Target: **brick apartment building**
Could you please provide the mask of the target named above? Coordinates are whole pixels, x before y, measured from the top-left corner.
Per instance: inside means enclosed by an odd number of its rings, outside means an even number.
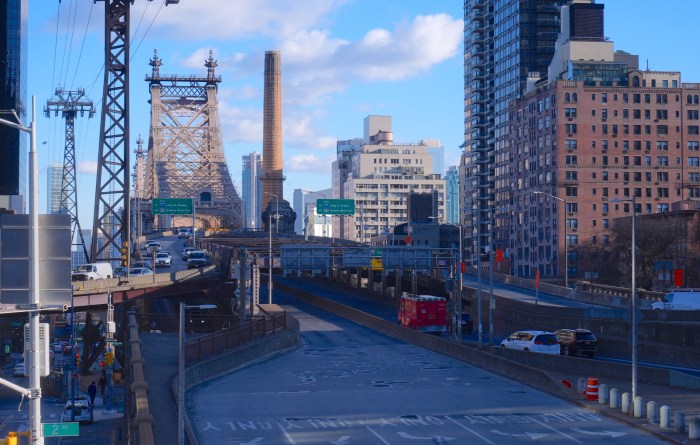
[[[680,72],[639,70],[637,56],[613,50],[612,42],[604,38],[602,32],[602,8],[598,8],[601,26],[590,28],[577,37],[572,36],[569,26],[576,11],[573,5],[562,9],[562,31],[548,75],[542,78],[533,77],[529,90],[521,99],[511,102],[509,109],[509,156],[502,161],[509,171],[508,180],[500,183],[495,192],[500,197],[507,196],[511,204],[509,211],[509,240],[499,240],[508,244],[512,275],[533,277],[538,269],[542,277],[561,277],[566,273],[569,279],[584,278],[590,271],[578,261],[576,246],[594,239],[606,244],[610,238],[612,221],[616,218],[632,216],[633,200],[637,215],[669,212],[674,202],[700,199],[700,83],[682,83]]]

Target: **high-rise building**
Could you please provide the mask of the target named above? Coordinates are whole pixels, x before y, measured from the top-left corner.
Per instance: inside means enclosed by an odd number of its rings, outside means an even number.
[[[261,229],[263,226],[261,219],[262,210],[261,206],[262,200],[263,190],[261,178],[262,174],[262,160],[261,155],[255,151],[242,157],[242,198],[244,218],[243,228],[248,229]]]
[[[334,216],[333,221],[333,233],[343,238],[368,243],[373,236],[389,233],[397,225],[408,221],[408,201],[410,192],[423,193],[437,192],[438,217],[444,217],[444,205],[445,181],[440,174],[433,173],[434,156],[429,150],[441,146],[438,140],[423,140],[417,143],[394,143],[390,116],[368,116],[364,122],[365,133],[364,138],[337,142],[337,159],[333,164],[333,197],[355,200],[355,216]]]
[[[508,117],[508,103],[524,92],[529,72],[546,72],[554,52],[554,46],[559,30],[559,6],[564,0],[464,0],[464,105],[465,138],[460,169],[462,207],[473,210],[460,212],[464,227],[465,247],[474,253],[477,247],[476,236],[480,233],[482,250],[488,245],[490,236],[489,221],[491,208],[504,209],[509,203],[508,189],[502,186],[509,181],[507,167],[511,148],[507,140]],[[506,239],[508,215],[496,212],[495,225],[496,239]]]
[[[297,219],[295,223],[295,233],[304,235],[323,236],[332,237],[332,231],[330,222],[332,217],[329,215],[321,215],[316,212],[316,201],[319,199],[331,198],[332,194],[332,189],[325,189],[317,191],[313,191],[304,189],[295,189],[293,197],[293,208],[296,213],[302,217]]]
[[[522,98],[511,103],[509,144],[512,149],[509,181],[503,185],[511,197],[510,239],[495,240],[510,244],[510,274],[534,278],[538,270],[542,278],[556,277],[563,281],[597,276],[591,265],[579,263],[578,250],[585,245],[604,248],[611,241],[613,220],[633,215],[667,212],[679,201],[700,201],[700,83],[682,83],[680,72],[639,70],[637,56],[614,50],[613,42],[603,37],[603,5],[583,0],[561,7],[561,32],[547,76],[531,76],[529,90]]]
[[[6,0],[0,2],[0,52],[4,64],[0,70],[0,110],[15,110],[23,125],[27,125],[28,104],[27,99],[27,40],[28,0]],[[11,209],[18,213],[25,213],[25,198],[27,194],[28,177],[28,135],[24,132],[0,124],[0,208]]]
[[[47,170],[47,210],[49,214],[61,213],[61,195],[63,176],[63,164],[57,163],[51,163]]]
[[[455,224],[459,224],[459,211],[460,207],[459,184],[459,172],[457,166],[450,166],[445,174],[446,186],[445,198],[446,202],[446,221]]]

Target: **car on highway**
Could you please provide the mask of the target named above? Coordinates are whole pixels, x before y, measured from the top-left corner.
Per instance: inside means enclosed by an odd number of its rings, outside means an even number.
[[[151,261],[136,261],[131,263],[131,268],[147,268],[152,270],[153,265]]]
[[[137,276],[152,275],[153,271],[149,268],[143,267],[139,267],[135,268],[131,268],[129,271],[129,275],[132,277]]]
[[[196,248],[192,246],[187,246],[183,248],[182,255],[182,259],[183,261],[187,261],[189,256],[189,253],[193,251],[196,251]]]
[[[188,256],[187,264],[189,269],[198,268],[204,267],[208,265],[208,259],[205,251],[199,251],[195,250],[190,252]]]
[[[178,230],[178,238],[181,239],[185,239],[189,237],[190,235],[189,230],[185,228],[182,228]]]
[[[119,277],[124,276],[127,274],[128,268],[124,266],[118,266],[113,269],[113,276],[115,277]]]
[[[560,355],[575,356],[579,355],[591,358],[598,352],[598,340],[592,331],[585,329],[561,329],[554,331],[560,345]]]
[[[691,290],[679,289],[666,294],[661,301],[654,302],[650,307],[654,310],[700,310],[700,292]]]
[[[24,362],[18,362],[13,368],[13,376],[16,377],[21,377],[25,376],[25,366]]]
[[[62,417],[62,422],[70,422],[72,418],[72,414],[71,412],[75,405],[75,421],[86,424],[90,424],[94,422],[93,412],[93,408],[90,402],[90,399],[84,396],[79,396],[74,399],[68,399],[64,407]]]
[[[145,244],[144,249],[148,251],[150,247],[156,247],[158,251],[161,247],[161,245],[159,242],[155,241],[149,241]]]
[[[161,267],[170,267],[171,265],[171,257],[169,253],[167,252],[159,252],[156,254],[155,265],[156,268]]]
[[[555,333],[544,331],[524,330],[515,332],[502,341],[500,346],[504,348],[514,349],[551,354],[560,354],[560,346]]]

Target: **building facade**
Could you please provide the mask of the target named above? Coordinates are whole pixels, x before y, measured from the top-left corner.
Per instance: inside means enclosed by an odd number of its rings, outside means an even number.
[[[28,0],[5,0],[0,2],[0,51],[3,56],[3,67],[0,71],[0,110],[15,110],[23,126],[28,124],[27,118],[29,106],[27,102],[27,62]],[[4,125],[0,129],[0,208],[12,209],[17,213],[25,213],[25,200],[28,182],[28,134]]]
[[[392,232],[395,225],[408,221],[408,201],[410,193],[437,193],[438,209],[438,216],[444,219],[445,205],[445,181],[441,174],[433,173],[433,155],[429,149],[441,146],[437,140],[425,140],[418,143],[394,143],[390,116],[368,116],[365,120],[365,135],[361,143],[356,139],[338,142],[338,158],[333,165],[333,197],[355,200],[355,216],[337,216],[333,218],[334,233],[346,239],[369,243],[372,237]]]
[[[304,189],[295,189],[293,196],[293,208],[297,215],[302,215],[295,223],[295,233],[310,236],[322,236],[333,237],[331,221],[332,215],[321,215],[316,212],[316,203],[318,199],[324,199],[331,198],[332,194],[332,189],[325,189],[317,191],[313,191]]]
[[[48,166],[47,171],[47,212],[50,214],[54,214],[61,213],[61,196],[63,177],[63,164],[57,163],[53,163]]]
[[[462,183],[460,201],[469,211],[461,212],[461,222],[464,226],[465,248],[475,253],[476,245],[488,246],[491,230],[488,224],[492,208],[504,208],[510,204],[510,196],[505,186],[509,181],[508,162],[511,148],[508,137],[508,104],[525,90],[529,72],[546,72],[553,55],[555,42],[559,31],[559,7],[563,0],[464,0],[464,114],[465,136],[460,166],[460,179]],[[493,230],[497,240],[508,239],[508,212],[496,212]],[[476,239],[478,233],[481,237],[480,244]]]
[[[445,217],[446,221],[455,224],[459,224],[460,197],[459,194],[459,172],[457,166],[450,166],[445,174],[446,186],[446,213]]]
[[[242,157],[242,204],[244,216],[244,229],[260,229],[263,227],[261,219],[262,209],[262,183],[261,179],[262,171],[262,160],[261,155],[256,151]]]
[[[604,38],[602,28],[602,6],[581,2],[562,7],[562,33],[547,77],[532,80],[532,88],[523,98],[511,103],[509,143],[512,147],[509,169],[513,173],[503,187],[511,194],[510,239],[503,239],[510,247],[511,274],[533,277],[538,269],[541,277],[556,277],[570,280],[596,275],[578,260],[577,247],[587,243],[609,244],[613,219],[669,211],[675,202],[700,200],[700,83],[682,83],[680,72],[638,70],[636,55],[614,51],[612,42]],[[585,21],[576,16],[580,7]],[[579,21],[589,24],[584,28]]]

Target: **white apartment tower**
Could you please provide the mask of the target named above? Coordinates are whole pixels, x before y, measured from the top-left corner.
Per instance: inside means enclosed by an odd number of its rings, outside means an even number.
[[[368,243],[372,237],[393,231],[395,225],[408,221],[407,207],[409,192],[422,193],[437,191],[439,204],[438,208],[440,219],[445,218],[445,181],[441,174],[433,173],[435,150],[441,146],[439,140],[423,140],[417,143],[394,143],[391,116],[367,116],[364,121],[364,138],[337,142],[337,159],[333,164],[333,198],[353,199],[355,203],[355,216],[337,216],[333,218],[333,232],[343,238]]]
[[[63,164],[59,163],[51,163],[47,170],[47,185],[48,191],[47,196],[48,200],[47,205],[47,210],[49,214],[56,214],[61,213],[61,195],[63,176]]]

